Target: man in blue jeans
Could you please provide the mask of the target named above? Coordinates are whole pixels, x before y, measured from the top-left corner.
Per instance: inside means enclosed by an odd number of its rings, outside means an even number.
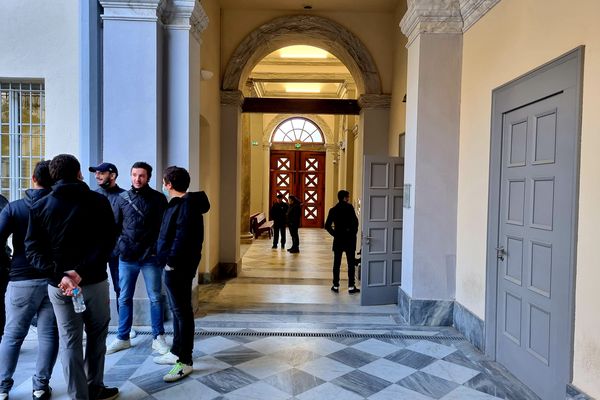
[[[153,337],[152,348],[161,354],[166,354],[170,349],[164,338],[163,307],[161,295],[162,281],[162,268],[158,263],[156,244],[161,225],[162,217],[167,205],[166,197],[161,193],[151,188],[148,183],[152,175],[152,167],[144,162],[135,162],[131,169],[131,178],[132,186],[130,190],[122,193],[119,208],[122,230],[118,241],[119,261],[119,283],[121,291],[119,298],[119,324],[117,337],[107,348],[107,354],[111,354],[131,347],[130,335],[133,319],[133,298],[138,275],[142,273],[150,303],[151,320]]]
[[[160,364],[175,364],[163,378],[167,382],[174,382],[190,374],[193,370],[193,362],[192,357],[195,325],[192,302],[192,282],[196,274],[197,268],[200,261],[204,235],[203,214],[209,210],[210,206],[207,196],[204,192],[187,192],[190,182],[190,174],[183,168],[172,166],[165,169],[163,176],[163,191],[168,193],[170,200],[164,215],[158,241],[158,252],[161,265],[165,265],[165,281],[170,307],[173,314],[173,323],[174,337],[171,351],[161,356],[154,358],[154,362]]]
[[[49,399],[52,393],[49,383],[58,352],[58,334],[55,316],[48,294],[48,275],[32,267],[26,258],[24,244],[28,226],[30,208],[36,201],[49,193],[52,185],[49,169],[49,161],[41,161],[36,165],[32,178],[32,188],[25,191],[25,198],[9,203],[0,214],[0,248],[4,246],[8,238],[12,234],[13,255],[10,265],[9,280],[6,306],[7,322],[4,335],[0,346],[0,400],[5,400],[14,383],[13,378],[22,344],[29,331],[29,327],[34,316],[38,316],[38,342],[36,370],[32,379],[33,399]]]

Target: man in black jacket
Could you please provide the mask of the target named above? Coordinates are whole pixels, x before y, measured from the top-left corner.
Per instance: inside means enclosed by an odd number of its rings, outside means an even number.
[[[119,284],[121,291],[119,299],[119,324],[117,337],[107,348],[107,355],[131,347],[130,332],[133,320],[133,299],[136,283],[140,272],[143,274],[150,303],[150,309],[153,337],[152,348],[161,354],[165,354],[170,350],[164,337],[163,306],[161,293],[162,283],[162,268],[159,264],[157,256],[156,244],[164,211],[167,205],[166,197],[149,186],[149,181],[152,175],[152,167],[144,162],[135,162],[131,169],[131,178],[132,186],[130,190],[122,193],[119,203],[119,214],[122,228],[118,243],[119,259]]]
[[[290,198],[290,206],[287,212],[287,221],[288,227],[292,241],[292,246],[288,250],[288,252],[293,253],[299,253],[299,230],[301,219],[301,202],[299,198],[292,195]]]
[[[272,205],[271,210],[271,217],[274,222],[273,227],[274,233],[273,240],[273,244],[272,248],[275,249],[277,248],[279,237],[281,237],[281,248],[285,248],[286,238],[286,222],[287,212],[289,207],[287,203],[283,199],[284,197],[281,193],[276,196],[277,201]]]
[[[25,254],[24,242],[28,227],[30,209],[35,202],[48,194],[52,185],[49,168],[50,161],[40,161],[35,167],[32,179],[32,189],[26,190],[24,198],[9,203],[0,214],[0,245],[5,245],[8,238],[12,233],[13,256],[10,267],[6,309],[7,319],[4,336],[0,346],[0,398],[11,390],[14,382],[12,378],[16,368],[22,343],[29,332],[29,327],[34,317],[37,316],[37,335],[38,339],[37,360],[35,374],[32,378],[33,399],[49,399],[51,395],[49,383],[58,353],[58,336],[55,316],[48,294],[47,276],[29,263]]]
[[[158,252],[161,265],[165,265],[165,283],[170,306],[173,316],[173,328],[174,334],[173,345],[170,352],[162,356],[153,358],[155,363],[175,365],[163,378],[166,382],[174,382],[190,374],[193,369],[192,355],[194,336],[194,319],[191,294],[192,290],[192,284],[200,260],[204,235],[203,216],[211,207],[205,192],[187,192],[190,182],[190,174],[183,168],[172,166],[165,169],[163,176],[163,191],[167,191],[170,198],[168,206],[163,218],[158,241]]]
[[[351,294],[361,292],[355,285],[355,260],[356,240],[358,229],[358,220],[354,208],[349,202],[349,192],[345,190],[338,191],[338,198],[339,202],[329,210],[325,225],[325,229],[334,237],[333,244],[334,259],[333,268],[333,285],[330,289],[335,292],[339,292],[340,269],[342,254],[345,251],[348,267],[348,277],[349,285],[348,292]]]
[[[78,160],[72,155],[62,154],[53,158],[50,164],[50,173],[55,183],[50,194],[40,199],[32,206],[25,243],[26,256],[31,264],[49,277],[48,293],[57,319],[63,368],[69,395],[72,399],[112,399],[118,396],[118,389],[104,387],[104,368],[106,341],[110,316],[108,304],[109,298],[106,265],[115,243],[116,229],[110,204],[104,196],[94,192],[83,182]],[[85,300],[86,310],[80,314],[75,312],[71,297],[75,288],[80,288]],[[82,344],[84,324],[87,336],[85,352],[85,358]]]
[[[5,323],[5,311],[4,313],[5,305],[4,303],[5,299],[5,294],[7,287],[9,279],[10,255],[10,250],[5,246],[0,249],[0,338],[1,340],[4,329]],[[8,200],[4,196],[0,195],[0,212],[8,204]]]

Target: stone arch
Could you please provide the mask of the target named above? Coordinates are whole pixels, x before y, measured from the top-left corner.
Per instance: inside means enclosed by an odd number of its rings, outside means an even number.
[[[355,35],[342,25],[329,19],[312,15],[292,15],[277,18],[260,26],[248,35],[239,45],[231,57],[225,70],[222,83],[222,89],[226,91],[235,91],[243,89],[244,81],[256,64],[268,54],[283,47],[300,44],[318,47],[328,51],[339,59],[347,67],[357,84],[358,94],[381,94],[381,82],[377,68],[368,50],[360,40]]]
[[[272,134],[276,127],[284,121],[291,118],[297,117],[301,118],[305,118],[314,122],[319,128],[323,134],[325,140],[324,145],[326,145],[334,143],[334,137],[333,132],[330,126],[323,118],[318,115],[314,114],[279,114],[274,117],[264,129],[262,138],[263,144],[268,145],[270,142],[270,138]]]

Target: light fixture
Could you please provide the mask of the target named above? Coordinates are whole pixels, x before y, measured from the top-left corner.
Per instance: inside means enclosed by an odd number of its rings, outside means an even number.
[[[288,46],[280,49],[279,54],[280,58],[291,58],[314,59],[325,59],[328,57],[329,53],[326,51],[317,47],[304,45],[294,45],[292,46]]]
[[[319,83],[307,83],[293,82],[285,83],[285,93],[321,93],[321,88]]]
[[[214,75],[212,71],[202,69],[201,72],[201,80],[205,81],[210,80],[213,76]]]

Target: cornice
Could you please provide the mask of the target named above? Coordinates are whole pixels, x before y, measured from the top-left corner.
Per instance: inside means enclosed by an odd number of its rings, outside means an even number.
[[[364,94],[359,97],[358,102],[361,109],[389,109],[391,106],[391,95],[385,94]]]
[[[493,7],[501,0],[408,0],[408,9],[400,23],[400,27],[402,31],[408,38],[407,47],[421,34],[426,33],[461,34],[467,31],[471,26],[488,12]]]
[[[242,92],[238,90],[222,90],[220,93],[220,102],[222,106],[236,106],[240,107],[243,103],[244,99],[244,96]]]
[[[205,30],[208,25],[209,19],[199,0],[164,0],[161,4],[159,14],[166,29],[175,30],[189,30],[196,39],[200,42],[200,34]]]
[[[159,20],[159,15],[158,13],[159,7],[164,0],[99,0],[100,3],[103,8],[102,20],[137,21],[146,21],[155,22]]]

